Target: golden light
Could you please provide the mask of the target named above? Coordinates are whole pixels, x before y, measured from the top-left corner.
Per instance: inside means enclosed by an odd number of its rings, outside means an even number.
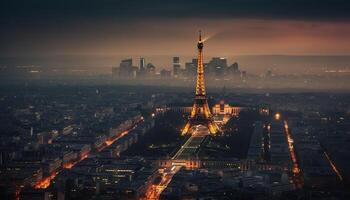
[[[52,180],[57,176],[58,172],[56,171],[54,171],[54,172],[49,175],[51,176],[46,177],[35,184],[37,185],[33,186],[37,189],[45,189],[49,187]]]
[[[280,113],[276,113],[274,117],[275,117],[276,120],[279,120],[281,117]]]

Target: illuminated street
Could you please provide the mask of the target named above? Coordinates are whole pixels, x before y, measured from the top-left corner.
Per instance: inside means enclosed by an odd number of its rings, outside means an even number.
[[[83,160],[89,157],[90,153],[81,157],[77,160],[66,164],[58,171],[53,172],[50,176],[46,177],[45,177],[36,183],[35,188],[42,189],[48,188],[50,185],[52,180],[54,180],[57,175],[63,170],[66,169],[70,169]],[[102,148],[96,150],[99,152],[111,145],[119,139],[123,137],[129,133],[129,132],[137,126],[137,124],[135,124],[131,129],[123,132],[116,137],[112,139],[106,141],[105,145],[102,146]],[[143,121],[141,120],[138,123]]]
[[[287,139],[288,143],[288,147],[289,149],[290,155],[292,162],[292,169],[293,175],[294,173],[293,180],[294,182],[296,187],[300,189],[301,188],[303,187],[303,179],[300,168],[299,167],[295,152],[294,146],[294,142],[291,135],[289,131],[289,128],[287,120],[284,121],[284,126]]]
[[[161,181],[157,184],[153,184],[148,187],[144,198],[141,199],[145,200],[158,200],[160,196],[160,195],[167,186],[171,181],[173,176],[183,167],[181,166],[172,166],[174,167],[164,169],[164,173],[161,173]]]
[[[342,180],[343,182],[343,178],[341,174],[334,163],[326,152],[324,152],[324,154],[332,168],[332,169],[335,173],[341,182]]]
[[[201,145],[205,139],[210,133],[207,127],[200,125],[196,125],[198,126],[194,126],[189,134],[191,134],[191,136],[181,147],[172,158],[171,160],[181,160],[192,159],[196,157],[196,154],[201,146]],[[173,162],[171,167],[166,168],[162,169],[163,173],[161,173],[161,181],[157,184],[153,184],[147,188],[144,199],[151,199],[158,200],[160,195],[164,189],[166,189],[167,185],[171,182],[172,178],[183,166],[182,162],[178,163],[179,162]]]

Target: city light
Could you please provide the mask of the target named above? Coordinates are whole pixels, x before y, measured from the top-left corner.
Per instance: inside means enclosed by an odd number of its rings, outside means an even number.
[[[343,179],[343,178],[341,174],[334,163],[333,162],[330,158],[328,154],[325,152],[324,153],[324,154],[331,166],[333,170],[341,182]]]
[[[274,117],[275,117],[276,120],[280,120],[281,116],[280,113],[276,113]]]
[[[288,123],[287,121],[284,121],[284,125],[285,133],[287,138],[288,146],[290,154],[290,155],[292,162],[292,171],[294,174],[295,179],[295,183],[297,187],[298,188],[302,188],[303,184],[303,181],[300,175],[300,173],[301,171],[299,166],[297,160],[294,147],[294,142],[290,133]]]
[[[52,180],[55,179],[55,178],[58,174],[59,172],[57,171],[53,171],[55,172],[52,172],[50,176],[44,178],[36,183],[35,188],[40,189],[45,189],[49,187],[51,183]]]

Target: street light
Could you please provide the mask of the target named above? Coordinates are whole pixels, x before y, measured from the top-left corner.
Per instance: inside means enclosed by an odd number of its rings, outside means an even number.
[[[280,113],[276,113],[274,117],[275,117],[276,120],[279,120],[281,117]]]

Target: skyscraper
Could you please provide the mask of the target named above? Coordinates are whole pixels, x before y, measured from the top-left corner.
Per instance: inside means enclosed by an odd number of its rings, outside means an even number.
[[[140,58],[140,64],[139,69],[140,71],[144,71],[145,69],[145,58]]]
[[[144,78],[144,77],[146,74],[146,67],[145,69],[146,65],[145,62],[145,58],[140,58],[140,62],[138,71],[137,72],[137,77],[140,78]]]
[[[173,73],[174,77],[178,77],[179,75],[180,69],[181,67],[180,62],[180,58],[178,57],[173,57]]]
[[[119,71],[119,76],[122,78],[129,78],[134,77],[134,72],[132,63],[132,59],[130,58],[131,59],[126,59],[121,61]]]
[[[232,75],[236,76],[240,75],[240,73],[239,66],[237,62],[234,63],[227,68],[226,75],[230,76]]]
[[[220,77],[221,78],[224,74],[227,68],[227,60],[226,58],[218,57],[213,57],[211,61],[208,64],[208,69],[210,74],[214,74],[216,77]]]

